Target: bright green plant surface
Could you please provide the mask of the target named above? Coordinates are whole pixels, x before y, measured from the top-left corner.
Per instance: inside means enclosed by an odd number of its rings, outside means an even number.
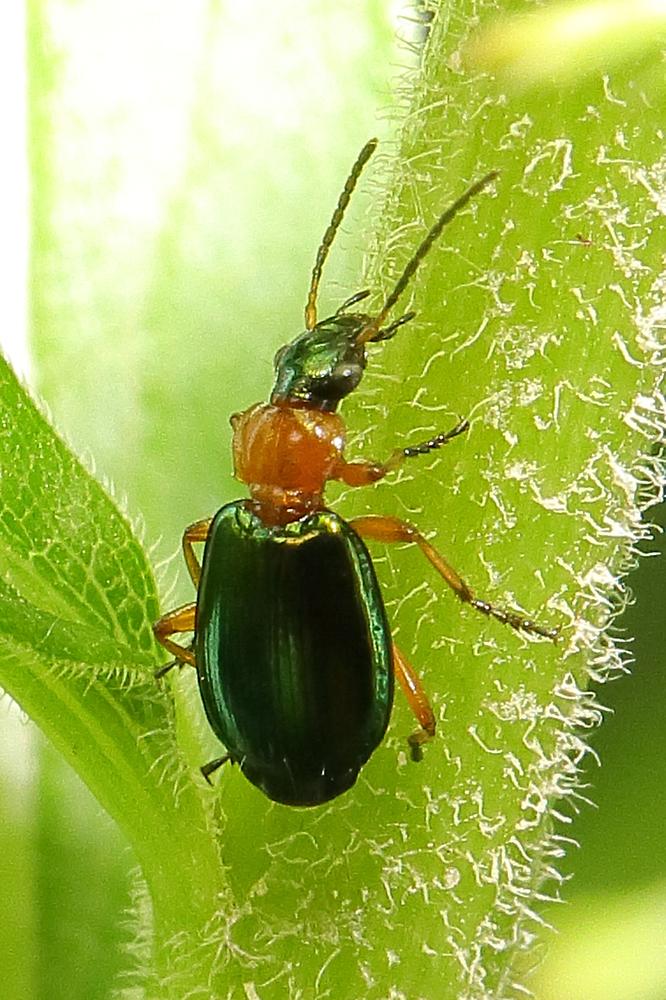
[[[459,48],[474,19],[462,1],[435,27],[398,160],[384,167],[390,197],[368,284],[385,288],[442,204],[483,170],[499,167],[502,179],[449,232],[425,264],[413,293],[419,320],[374,354],[363,390],[347,409],[355,453],[382,457],[396,445],[448,427],[463,413],[473,420],[469,436],[361,497],[342,497],[338,510],[396,513],[417,521],[483,596],[564,625],[561,646],[530,642],[461,610],[415,552],[376,553],[400,642],[421,672],[441,720],[439,736],[418,768],[406,760],[403,740],[413,723],[400,702],[389,735],[352,792],[327,808],[305,812],[270,805],[231,768],[212,793],[196,780],[196,765],[216,754],[186,674],[156,687],[149,627],[158,610],[152,576],[129,523],[33,409],[8,371],[0,379],[3,597],[0,679],[79,773],[128,838],[153,904],[153,944],[140,951],[148,996],[476,997],[512,995],[514,953],[531,945],[543,879],[561,866],[551,810],[564,810],[584,748],[573,723],[591,724],[597,713],[584,693],[589,670],[615,669],[620,659],[599,632],[639,526],[636,503],[653,492],[648,450],[658,434],[657,329],[664,242],[657,205],[663,171],[655,71],[647,56],[638,75],[620,66],[609,80],[588,77],[567,88],[505,96],[500,84],[460,70]],[[217,136],[225,19],[202,5],[191,48],[200,42],[196,87],[177,109],[182,146],[170,134],[172,177],[159,172],[141,202],[168,220],[157,234],[141,214],[131,234],[113,213],[142,157],[75,156],[78,122],[56,131],[54,109],[72,112],[72,81],[48,45],[58,4],[34,4],[32,31],[35,194],[34,320],[43,391],[72,439],[87,446],[145,519],[148,540],[163,534],[162,553],[171,552],[181,527],[239,493],[229,475],[227,415],[267,394],[273,351],[298,329],[310,259],[352,155],[370,130],[355,93],[342,108],[356,107],[358,141],[324,142],[325,123],[302,125],[289,153],[265,154],[255,196],[237,178],[259,167]],[[364,67],[388,61],[386,34],[372,35],[380,17],[370,10],[359,46]],[[322,311],[358,286],[358,272],[342,275],[334,259],[322,297]],[[259,255],[242,220],[243,202],[253,207]],[[357,246],[368,242],[369,225],[356,221]],[[328,85],[344,76],[341,47]],[[106,892],[87,874],[80,891]],[[151,941],[143,904],[136,922]],[[311,38],[335,37],[338,21]],[[107,110],[112,136],[129,138],[115,123]]]

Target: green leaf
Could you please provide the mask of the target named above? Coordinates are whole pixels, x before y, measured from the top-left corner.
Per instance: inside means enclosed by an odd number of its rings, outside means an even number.
[[[589,677],[619,673],[625,657],[605,630],[624,593],[620,578],[644,529],[639,508],[659,495],[661,471],[654,455],[663,431],[664,402],[659,392],[663,318],[663,151],[650,65],[637,80],[629,69],[602,80],[586,80],[560,94],[508,96],[493,80],[454,72],[461,36],[443,28],[432,36],[426,81],[407,130],[388,233],[398,233],[389,259],[380,251],[375,269],[387,289],[425,224],[441,209],[443,178],[454,193],[490,167],[500,170],[496,197],[482,196],[467,218],[451,225],[445,246],[431,252],[410,304],[418,311],[419,337],[408,339],[408,327],[385,348],[386,371],[400,376],[382,380],[365,402],[364,448],[372,455],[450,427],[461,413],[473,421],[468,441],[453,444],[429,472],[408,468],[399,487],[380,486],[372,508],[405,514],[424,528],[479,594],[499,604],[523,607],[541,620],[563,622],[563,640],[558,650],[522,642],[455,610],[438,585],[406,553],[391,557],[391,592],[400,624],[399,642],[427,667],[426,686],[440,689],[445,765],[439,765],[437,816],[418,837],[416,820],[409,824],[411,850],[442,844],[457,883],[454,892],[441,891],[411,931],[410,975],[430,995],[440,974],[448,985],[438,996],[512,996],[511,952],[533,947],[539,902],[557,890],[557,861],[563,842],[551,836],[553,820],[575,810],[578,767],[586,751],[581,731],[601,718],[588,687]],[[442,913],[452,951],[431,964],[427,957]]]
[[[3,613],[0,625],[1,681],[77,768],[91,788],[114,815],[125,798],[151,796],[144,783],[153,761],[141,743],[146,732],[166,725],[167,711],[152,682],[150,667],[155,658],[149,620],[158,611],[151,571],[129,525],[100,486],[51,429],[4,362],[0,358],[0,471],[3,503],[0,513],[0,558],[6,579],[0,586]]]
[[[417,344],[403,333],[385,348],[386,370],[400,377],[379,382],[366,405],[367,453],[376,454],[450,426],[460,413],[473,419],[468,441],[453,444],[428,473],[409,467],[399,488],[380,487],[373,508],[404,513],[425,529],[438,529],[434,541],[477,591],[497,603],[525,608],[543,621],[562,621],[565,630],[559,650],[525,643],[457,613],[439,587],[406,553],[391,557],[391,591],[401,627],[399,640],[427,669],[425,685],[441,689],[446,769],[441,767],[436,821],[430,823],[420,844],[444,845],[458,883],[448,896],[443,890],[411,932],[410,975],[431,995],[439,973],[448,985],[438,996],[512,996],[511,952],[533,947],[540,901],[557,890],[557,860],[564,842],[551,836],[553,820],[575,811],[578,767],[586,751],[581,732],[601,717],[587,686],[590,677],[620,672],[625,656],[606,631],[614,607],[624,600],[620,576],[632,559],[635,542],[645,533],[639,508],[659,495],[660,469],[653,455],[663,431],[663,401],[659,391],[663,317],[663,153],[650,65],[637,80],[629,69],[602,80],[586,80],[565,92],[508,97],[491,79],[455,73],[460,34],[434,33],[425,85],[409,124],[389,233],[399,233],[390,258],[379,252],[376,269],[387,289],[420,231],[442,206],[442,178],[455,192],[490,167],[500,170],[496,197],[482,196],[467,218],[451,225],[445,246],[432,251],[413,296],[421,327]],[[428,970],[427,954],[443,912],[452,951]],[[419,845],[414,821],[408,843]]]
[[[51,429],[4,362],[0,361],[0,476],[3,502],[0,514],[0,558],[8,580],[0,589],[0,681],[76,770],[129,839],[151,887],[161,886],[162,900],[155,901],[155,919],[169,935],[182,923],[177,873],[205,823],[199,795],[193,787],[180,791],[175,804],[179,765],[173,741],[170,705],[152,677],[155,653],[150,624],[158,612],[150,567],[127,521],[99,485]],[[189,915],[201,905],[198,895],[216,892],[217,879],[192,875],[194,902],[186,906]],[[166,824],[176,841],[170,846],[167,863],[161,860]],[[213,852],[212,864],[218,866],[217,848],[212,844],[198,850],[200,858]],[[168,900],[168,914],[163,917],[160,902]]]
[[[150,617],[158,608],[148,562],[135,541],[129,524],[98,484],[54,434],[3,360],[0,370],[1,425],[0,452],[3,503],[0,512],[0,559],[5,576],[7,617],[3,616],[2,630],[21,643],[44,632],[35,642],[45,659],[121,660],[124,651],[121,643],[136,650],[145,663],[152,648]],[[86,657],[83,653],[87,642],[102,642],[92,648]],[[12,592],[16,587],[24,599],[23,606]],[[30,600],[35,607],[27,607],[24,600]]]

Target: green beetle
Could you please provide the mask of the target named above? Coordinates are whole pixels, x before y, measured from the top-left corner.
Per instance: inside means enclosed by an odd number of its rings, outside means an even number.
[[[272,800],[292,806],[316,806],[347,791],[384,736],[390,717],[396,676],[420,725],[408,739],[413,759],[420,759],[423,744],[435,735],[435,716],[414,669],[392,640],[381,591],[364,539],[415,543],[462,601],[512,627],[555,640],[558,632],[480,600],[415,527],[390,516],[364,516],[347,522],[324,506],[324,485],[333,478],[353,487],[375,483],[407,459],[438,449],[468,429],[467,421],[416,446],[396,450],[386,462],[349,462],[344,458],[345,424],[335,410],[359,384],[366,365],[366,345],[391,338],[414,312],[383,325],[427,253],[454,215],[497,176],[493,171],[472,185],[434,224],[414,254],[379,312],[374,316],[353,310],[370,292],[357,292],[332,316],[317,323],[316,300],[322,268],[361,171],[378,144],[372,139],[362,150],[351,171],[316,257],[305,312],[305,331],[275,356],[276,379],[269,403],[259,403],[232,417],[235,476],[248,486],[251,498],[228,503],[212,518],[189,525],[183,536],[184,557],[197,591],[197,601],[166,614],[153,626],[157,640],[181,662],[195,665],[206,718],[227,752],[200,769],[206,778],[224,762],[237,763],[246,777]],[[182,647],[172,636],[193,631],[193,645]],[[201,566],[192,546],[206,543]],[[173,663],[156,672],[163,675]]]

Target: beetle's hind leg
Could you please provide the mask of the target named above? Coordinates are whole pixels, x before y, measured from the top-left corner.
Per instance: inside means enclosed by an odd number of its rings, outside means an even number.
[[[436,722],[433,710],[416,671],[394,643],[393,647],[393,661],[395,675],[405,695],[411,710],[421,727],[408,737],[411,759],[419,762],[423,756],[422,746],[434,737],[436,730]]]
[[[477,598],[467,584],[442,556],[415,527],[394,517],[370,515],[356,518],[349,522],[353,529],[363,537],[387,543],[404,542],[417,544],[425,556],[462,602],[467,604],[487,617],[492,617],[516,630],[538,635],[556,642],[559,636],[559,628],[548,628],[539,624],[512,611],[499,608],[483,600]]]
[[[171,638],[175,634],[193,632],[195,628],[196,616],[196,603],[191,603],[169,612],[160,618],[153,626],[153,630],[156,640],[175,657],[175,661],[159,668],[154,676],[158,677],[164,676],[174,665],[185,663],[196,666],[194,652],[192,647],[184,647]]]

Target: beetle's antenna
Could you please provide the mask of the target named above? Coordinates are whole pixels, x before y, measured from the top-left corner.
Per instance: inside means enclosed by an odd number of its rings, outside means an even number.
[[[418,268],[446,226],[466,204],[498,176],[499,171],[491,171],[468,188],[450,207],[445,210],[429,231],[409,261],[394,288],[385,301],[383,306],[379,313],[360,333],[357,339],[357,343],[363,343],[375,340],[384,339],[381,335],[381,326],[413,277]]]
[[[378,140],[374,138],[366,143],[355,161],[341,194],[329,225],[326,230],[316,256],[305,311],[305,322],[306,330],[312,330],[316,325],[317,320],[316,301],[319,284],[323,267],[334,239],[361,173],[365,165],[377,147]]]

